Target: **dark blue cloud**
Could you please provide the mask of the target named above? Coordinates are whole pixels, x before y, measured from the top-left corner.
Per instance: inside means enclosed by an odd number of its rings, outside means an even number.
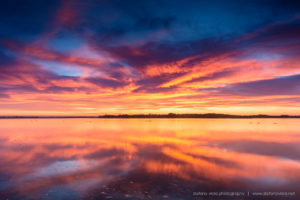
[[[121,37],[129,39],[131,34],[135,35],[135,39],[141,39],[138,35],[145,36],[147,31],[153,31],[163,29],[169,29],[172,33],[164,40],[177,42],[178,41],[197,40],[209,37],[214,37],[222,35],[235,35],[238,33],[244,33],[255,27],[269,23],[292,16],[298,12],[299,4],[291,1],[223,1],[219,0],[209,1],[188,1],[180,0],[178,1],[156,0],[148,2],[142,2],[137,0],[123,1],[111,0],[113,1],[88,1],[84,3],[80,1],[73,1],[73,8],[80,11],[80,18],[76,24],[76,28],[84,30],[83,26],[95,32],[95,36],[101,39],[106,38],[110,42]]]
[[[44,94],[51,93],[60,93],[80,91],[85,91],[85,92],[89,91],[89,89],[84,87],[78,87],[80,88],[72,87],[68,87],[51,85],[42,89],[39,89],[34,86],[30,84],[23,84],[25,85],[20,85],[4,87],[0,87],[0,91],[7,92],[27,93],[46,93]],[[2,94],[0,94],[0,98],[9,98],[9,95],[4,93]]]
[[[18,62],[16,62],[16,57],[13,55],[8,51],[4,49],[0,48],[0,68],[4,69],[4,68],[9,66],[14,65]]]
[[[273,51],[279,48],[286,53],[292,53],[296,50],[299,54],[299,50],[294,47],[300,46],[300,37],[299,39],[300,31],[300,15],[297,15],[286,22],[284,21],[276,23],[253,32],[246,36],[246,38],[249,37],[249,38],[242,41],[237,45],[237,48],[244,49],[249,49],[254,48],[260,51]],[[294,48],[289,48],[293,46]]]
[[[85,80],[98,86],[105,88],[118,88],[123,87],[129,84],[128,82],[120,80],[109,79],[105,78],[97,77],[93,77],[91,78],[86,78]]]
[[[234,95],[249,96],[256,96],[277,95],[300,95],[300,75],[294,75],[292,76],[288,76],[271,79],[265,80],[254,81],[250,82],[233,84],[222,88],[216,89],[217,93],[222,94]]]
[[[196,62],[198,63],[223,54],[234,51],[234,48],[228,44],[228,42],[214,38],[209,38],[198,41],[185,42],[175,43],[169,43],[169,44],[157,42],[150,42],[143,45],[137,47],[128,45],[124,45],[116,47],[101,47],[115,56],[126,62],[133,67],[140,68],[149,65],[165,64],[166,63],[175,62],[182,59],[193,56],[198,56],[190,62]],[[187,63],[188,67],[194,63]]]
[[[179,87],[175,86],[172,86],[168,87],[140,87],[134,90],[133,92],[138,92],[153,93],[159,93],[174,92],[174,90],[175,90]]]
[[[85,157],[91,159],[100,159],[109,158],[115,156],[123,156],[127,155],[127,152],[121,149],[113,148],[104,148],[93,152],[86,155]]]
[[[290,142],[292,143],[285,143],[269,142],[265,141],[247,140],[241,140],[239,141],[233,141],[225,142],[218,144],[217,145],[222,148],[231,151],[242,152],[260,155],[265,155],[269,156],[280,157],[289,159],[300,160],[300,149],[298,148],[299,144],[295,142],[296,143]]]
[[[9,1],[2,1],[0,8],[0,39],[8,38],[17,40],[28,41],[32,41],[38,39],[37,36],[45,31],[49,26],[53,17],[56,13],[57,9],[61,6],[61,2],[58,0],[46,0],[42,1],[28,0],[11,0]]]
[[[170,74],[164,74],[147,78],[141,78],[140,80],[136,81],[136,85],[139,86],[138,88],[133,91],[135,92],[146,92],[150,93],[167,92],[174,90],[177,87],[159,87],[164,83],[166,83],[172,80],[185,74],[186,73],[174,73]]]
[[[300,5],[297,1],[265,0],[257,1],[241,1],[231,0],[227,1],[215,0],[211,1],[181,0],[176,1],[158,0],[143,2],[137,0],[121,1],[117,0],[105,1],[91,1],[73,0],[69,1],[51,0],[38,1],[30,0],[13,0],[1,2],[0,23],[1,37],[21,37],[32,39],[46,30],[49,31],[57,25],[62,26],[61,28],[77,35],[92,37],[94,41],[108,45],[119,45],[118,42],[123,41],[128,41],[130,42],[143,39],[152,32],[159,30],[165,30],[169,33],[159,42],[170,43],[174,43],[186,41],[196,41],[207,38],[223,36],[230,37],[245,33],[263,25],[283,19],[289,18],[298,13]],[[54,21],[59,9],[65,5],[67,5],[71,11],[75,13],[75,17],[69,23],[63,24]]]

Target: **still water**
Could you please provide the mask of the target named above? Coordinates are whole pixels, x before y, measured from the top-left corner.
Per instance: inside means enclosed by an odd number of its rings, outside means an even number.
[[[300,199],[300,119],[0,119],[0,199],[19,200],[35,199],[72,200],[82,199],[86,200],[95,199],[243,199]]]

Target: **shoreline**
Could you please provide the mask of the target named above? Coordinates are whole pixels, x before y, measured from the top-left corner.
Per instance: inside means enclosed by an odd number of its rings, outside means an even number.
[[[186,119],[184,118],[196,119],[240,119],[267,118],[300,118],[300,116],[296,115],[297,116],[289,115],[261,115],[263,114],[257,115],[239,115],[217,114],[213,113],[203,114],[176,114],[170,113],[168,114],[150,114],[146,115],[140,114],[127,115],[129,114],[115,115],[111,115],[89,116],[0,116],[0,119],[59,119],[86,118],[90,118],[111,119],[139,119],[137,118],[146,119],[156,119],[154,118],[161,119],[173,119],[177,118],[179,119],[181,118]]]

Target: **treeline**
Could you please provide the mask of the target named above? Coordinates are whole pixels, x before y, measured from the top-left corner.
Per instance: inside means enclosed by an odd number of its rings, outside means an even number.
[[[215,113],[197,114],[180,114],[170,113],[168,114],[130,114],[110,115],[90,116],[0,116],[0,119],[14,119],[31,118],[35,119],[36,118],[300,118],[300,115],[296,116],[286,115],[276,115],[278,116],[270,115],[262,115],[264,114],[256,115],[239,115],[219,114]]]
[[[180,114],[171,113],[167,114],[136,114],[128,115],[130,114],[110,115],[100,115],[99,118],[300,118],[300,116],[280,115],[276,116],[268,115],[261,115],[263,114],[257,115],[239,115],[219,114],[214,113],[200,114]]]

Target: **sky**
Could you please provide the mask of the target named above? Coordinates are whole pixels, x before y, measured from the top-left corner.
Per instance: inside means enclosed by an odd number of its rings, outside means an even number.
[[[11,0],[1,2],[0,17],[0,115],[96,115],[107,114],[190,113],[264,114],[285,114],[300,115],[300,2],[289,0],[282,1],[248,0],[225,1],[159,0],[144,1],[136,0]]]

